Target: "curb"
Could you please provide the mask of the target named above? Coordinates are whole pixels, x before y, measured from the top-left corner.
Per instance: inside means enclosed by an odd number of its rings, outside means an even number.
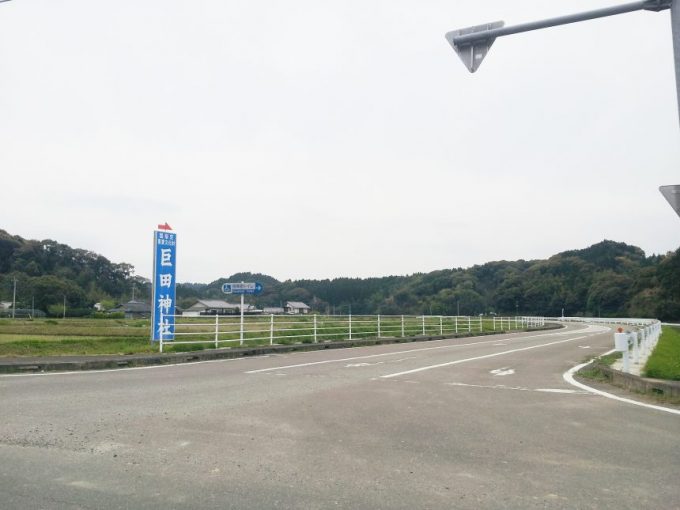
[[[591,366],[602,373],[607,381],[615,386],[639,393],[648,393],[653,395],[680,399],[680,381],[672,381],[646,378],[639,376],[622,372],[614,369],[609,366],[595,362]]]
[[[542,327],[507,331],[464,333],[446,335],[378,338],[337,341],[318,343],[283,345],[273,345],[219,349],[210,349],[188,352],[138,355],[98,356],[84,356],[37,358],[14,358],[7,360],[0,359],[0,373],[8,374],[99,370],[164,365],[205,361],[294,352],[303,352],[330,349],[338,349],[367,346],[430,341],[435,340],[476,337],[519,332],[529,332],[558,329],[564,326],[553,324]]]

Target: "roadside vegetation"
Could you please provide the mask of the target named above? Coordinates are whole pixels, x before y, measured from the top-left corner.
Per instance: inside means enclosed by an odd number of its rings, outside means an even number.
[[[366,278],[305,279],[280,281],[269,275],[245,272],[233,274],[209,283],[177,283],[176,305],[185,310],[199,299],[225,299],[221,284],[230,281],[261,282],[265,288],[261,294],[246,297],[246,302],[260,309],[273,306],[280,307],[287,301],[303,301],[318,313],[332,314],[435,315],[489,316],[496,315],[558,316],[609,317],[652,317],[668,321],[680,320],[680,250],[663,255],[646,255],[640,248],[612,241],[603,241],[584,249],[565,251],[544,260],[495,261],[467,268],[453,267],[405,276],[385,276]],[[49,240],[27,240],[0,230],[0,316],[11,316],[13,305],[15,317],[109,317],[108,312],[133,298],[148,303],[151,292],[151,281],[135,273],[131,264],[111,262],[102,255]],[[94,305],[108,313],[94,312]]]
[[[130,354],[157,351],[149,342],[149,322],[144,320],[126,320],[122,319],[102,320],[70,319],[38,319],[34,320],[0,319],[0,356],[48,356],[102,354]]]
[[[612,366],[617,360],[621,358],[621,353],[616,352],[611,354],[601,356],[596,359],[596,361],[580,370],[577,375],[582,378],[603,382],[608,381],[608,378],[599,367],[602,366]],[[583,361],[584,363],[592,359],[589,357]]]
[[[654,350],[648,360],[645,366],[644,371],[646,377],[669,380],[680,381],[680,328],[665,326],[663,330],[662,334]]]

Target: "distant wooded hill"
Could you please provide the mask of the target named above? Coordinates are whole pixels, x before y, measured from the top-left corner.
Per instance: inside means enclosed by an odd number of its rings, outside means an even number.
[[[265,292],[248,301],[259,307],[278,306],[287,301],[304,301],[319,313],[358,314],[401,314],[468,315],[496,313],[505,315],[524,314],[553,316],[560,315],[563,308],[566,315],[655,317],[664,320],[680,320],[680,250],[664,255],[645,256],[641,248],[606,240],[587,248],[560,253],[546,260],[492,262],[467,268],[446,269],[407,276],[280,281],[264,274],[240,273],[208,283],[184,283],[177,286],[179,306],[188,307],[199,298],[226,298],[221,291],[222,282],[257,281],[263,284]],[[134,286],[137,299],[148,299],[151,285],[147,279],[134,275],[131,264],[111,262],[103,256],[48,240],[27,240],[0,230],[0,301],[11,301],[13,278],[17,279],[18,306],[27,307],[35,300],[35,308],[61,314],[63,295],[67,296],[70,309],[89,313],[95,301],[111,305],[130,299]]]

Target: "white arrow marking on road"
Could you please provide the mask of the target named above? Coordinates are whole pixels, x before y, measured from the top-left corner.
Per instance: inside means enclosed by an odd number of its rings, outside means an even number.
[[[515,373],[514,369],[512,369],[508,367],[503,367],[505,368],[496,369],[489,372],[495,376],[500,376],[511,375]]]

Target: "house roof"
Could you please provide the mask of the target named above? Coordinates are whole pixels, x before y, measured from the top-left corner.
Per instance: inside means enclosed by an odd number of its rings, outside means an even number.
[[[208,308],[217,309],[238,308],[238,305],[227,302],[223,300],[200,299],[188,309],[204,309]]]
[[[310,307],[304,303],[302,302],[296,302],[288,301],[286,305],[286,306],[290,308],[305,309],[310,309]]]
[[[131,300],[126,303],[121,304],[117,307],[110,311],[123,311],[129,313],[151,313],[151,306],[147,303],[135,300]]]

